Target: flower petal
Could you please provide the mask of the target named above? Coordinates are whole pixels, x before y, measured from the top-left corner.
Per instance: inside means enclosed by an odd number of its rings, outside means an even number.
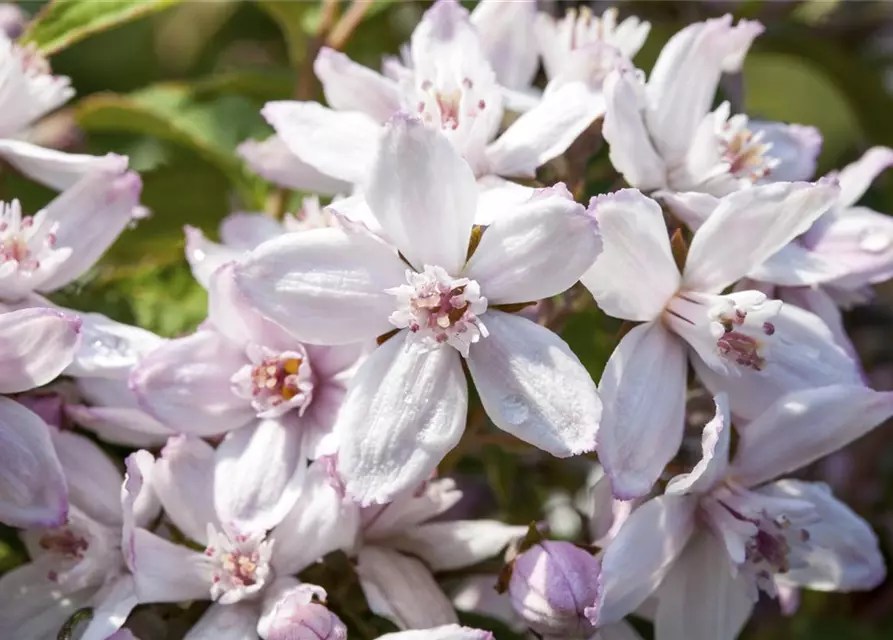
[[[651,72],[648,83],[648,94],[653,107],[647,111],[648,128],[657,148],[664,158],[673,161],[683,158],[701,120],[711,107],[722,72],[739,68],[753,39],[764,30],[759,22],[743,20],[732,27],[732,15],[725,16],[691,24],[674,35],[663,48]]]
[[[107,584],[97,593],[91,620],[78,640],[107,640],[122,627],[133,609],[137,606],[138,602],[135,591],[134,579],[128,574],[123,574],[117,579]]]
[[[857,289],[867,285],[881,283],[893,277],[893,218],[864,207],[854,207],[822,220],[821,230],[811,236],[809,249],[819,258],[834,265],[838,277],[831,282],[836,286],[848,289]]]
[[[107,379],[125,380],[137,362],[154,349],[162,345],[165,340],[151,332],[139,327],[118,322],[98,313],[85,313],[67,310],[63,312],[77,313],[81,321],[81,342],[73,361],[63,372],[67,375],[77,377],[101,377]],[[128,402],[122,399],[110,404],[119,405]]]
[[[839,192],[834,183],[780,183],[758,186],[733,193],[721,199],[719,205],[695,234],[689,249],[683,276],[683,285],[690,289],[706,293],[717,293],[745,275],[810,227],[813,222],[834,204]]]
[[[446,137],[437,130],[426,127],[420,120],[400,115],[392,119],[387,126],[366,190],[366,197],[370,207],[386,233],[409,262],[420,272],[426,265],[443,267],[450,275],[458,275],[465,261],[477,204],[477,188],[471,168]]]
[[[379,636],[379,640],[493,640],[493,634],[487,631],[461,626],[455,624],[451,624],[417,631],[407,631],[390,633]]]
[[[525,318],[493,310],[483,316],[490,335],[471,347],[467,364],[486,412],[496,426],[527,442],[558,457],[568,457],[593,450],[602,412],[602,404],[590,375],[564,341],[551,331]]]
[[[768,155],[780,161],[779,165],[772,169],[769,178],[774,182],[789,182],[809,180],[814,178],[818,156],[821,151],[823,140],[820,132],[815,127],[777,122],[749,121],[748,128],[755,135],[763,133],[762,143],[771,145]]]
[[[155,490],[154,473],[154,458],[148,451],[140,450],[129,455],[125,460],[126,473],[121,492],[121,504],[123,523],[121,530],[121,547],[126,567],[132,571],[135,565],[134,548],[134,532],[137,527],[149,526],[158,516],[161,510],[161,501]]]
[[[183,640],[255,640],[258,636],[256,629],[258,622],[259,614],[255,603],[239,603],[226,605],[214,602],[183,638]]]
[[[599,630],[591,640],[642,640],[641,636],[635,631],[633,626],[623,621],[617,623],[605,626]]]
[[[203,554],[183,546],[172,543],[144,529],[136,528],[133,539],[134,559],[133,573],[137,597],[140,603],[147,604],[210,599],[210,592],[212,569],[212,560]]]
[[[859,366],[846,351],[835,343],[834,335],[816,315],[789,304],[784,304],[773,319],[775,329],[774,340],[767,355],[765,368],[760,371],[742,370],[738,376],[726,376],[715,371],[694,353],[691,362],[699,378],[712,393],[727,392],[732,415],[749,420],[754,419],[769,405],[788,393],[800,390],[840,384],[858,385],[863,382]]]
[[[220,224],[220,235],[222,242],[228,246],[249,251],[255,248],[263,242],[277,237],[285,232],[285,228],[281,222],[263,213],[255,213],[237,212],[227,216]]]
[[[830,256],[824,256],[817,252],[793,242],[786,245],[755,268],[748,272],[748,277],[759,282],[765,282],[783,286],[804,287],[834,281],[844,274],[844,269]],[[893,274],[893,266],[890,273]]]
[[[537,14],[535,2],[519,2],[505,3],[500,0],[482,0],[475,7],[471,14],[471,22],[477,30],[482,46],[500,84],[506,88],[523,90],[530,87],[536,74],[539,62],[538,49],[530,44],[534,41],[534,21]]]
[[[702,436],[702,457],[690,473],[675,476],[670,480],[665,490],[666,494],[676,494],[705,493],[709,491],[727,475],[729,464],[729,454],[731,439],[731,422],[727,397],[723,394],[718,394],[714,399],[716,410],[714,418],[705,426]]]
[[[389,549],[372,546],[367,546],[361,550],[357,559],[356,571],[370,608],[376,614],[387,618],[403,629],[423,629],[457,622],[456,614],[450,602],[433,579],[429,570],[418,560]]]
[[[249,403],[232,393],[230,378],[247,360],[244,352],[236,348],[217,331],[200,330],[192,335],[170,341],[150,353],[133,371],[130,378],[130,386],[137,396],[141,406],[159,420],[177,430],[204,436],[222,433],[245,425],[253,418],[254,412]]]
[[[407,332],[401,332],[380,346],[361,367],[354,378],[335,428],[336,436],[341,443],[338,459],[338,468],[350,496],[363,505],[388,502],[401,492],[415,487],[430,476],[442,459],[458,442],[464,430],[467,407],[467,388],[457,352],[446,345],[429,351],[421,344],[405,339]]]
[[[875,391],[859,385],[838,385],[800,391],[784,396],[740,430],[740,436],[732,471],[737,479],[749,486],[757,485],[805,466],[845,446],[893,416],[893,393]]]
[[[553,296],[570,288],[591,265],[601,250],[601,241],[596,223],[560,182],[553,187],[537,191],[529,201],[498,217],[485,231],[463,274],[479,283],[490,304],[507,304],[527,302]]]
[[[523,537],[528,528],[521,526],[511,526],[495,520],[459,520],[428,523],[407,530],[401,535],[388,541],[389,545],[396,549],[420,558],[434,571],[443,571],[467,567],[494,556],[500,552],[514,539]]]
[[[725,546],[711,533],[704,531],[693,538],[683,553],[677,560],[658,591],[658,605],[655,623],[655,632],[663,640],[712,640],[737,638],[742,628],[750,616],[754,603],[750,595],[751,586],[743,573],[733,578]]]
[[[0,393],[16,393],[46,384],[58,376],[72,360],[80,341],[81,320],[76,316],[47,308],[29,308],[0,313],[0,359],[4,363],[0,372]]]
[[[294,155],[279,135],[273,135],[263,141],[247,140],[238,147],[237,152],[253,172],[275,184],[291,189],[311,192],[323,195],[333,195],[351,192],[351,184],[321,172]]]
[[[878,146],[870,149],[858,160],[848,165],[839,172],[838,179],[841,190],[839,201],[839,207],[845,207],[852,206],[860,199],[880,173],[893,165],[893,149]]]
[[[207,288],[214,272],[223,265],[229,262],[237,260],[245,256],[246,250],[238,249],[208,240],[200,229],[188,225],[183,228],[186,238],[185,255],[191,269],[193,276],[200,285]]]
[[[325,465],[318,462],[311,465],[307,471],[302,489],[292,509],[269,535],[275,549],[271,561],[274,569],[281,575],[297,574],[332,551],[339,549],[349,550],[355,546],[359,523],[359,511],[356,505],[344,500],[332,485]],[[294,540],[300,540],[302,544],[293,544]]]
[[[112,528],[120,526],[122,522],[122,515],[120,497],[123,477],[109,457],[94,443],[87,438],[68,431],[56,431],[51,434],[56,453],[63,470],[68,488],[70,502],[94,520]]]
[[[43,147],[20,140],[0,139],[0,156],[27,177],[56,191],[63,191],[71,187],[86,175],[97,172],[114,172],[121,173],[127,169],[128,159],[124,156],[112,153],[101,156],[82,154],[75,154]]]
[[[300,426],[286,417],[281,419],[258,420],[255,424],[229,433],[216,450],[217,463],[214,470],[214,498],[217,514],[222,522],[235,525],[241,531],[268,530],[277,525],[293,507],[300,492],[307,461],[300,447],[301,435]]]
[[[322,86],[324,95],[329,106],[339,111],[356,111],[364,113],[381,123],[385,122],[401,108],[401,96],[396,82],[368,68],[354,62],[346,55],[328,47],[322,47],[314,62],[313,69]]]
[[[671,569],[688,542],[695,528],[695,510],[698,502],[690,496],[676,496],[664,495],[647,501],[634,511],[621,528],[618,534],[607,547],[602,557],[602,582],[604,597],[599,613],[598,624],[603,625],[618,621],[635,610],[657,589],[664,577]]]
[[[636,326],[623,338],[606,365],[599,387],[605,406],[605,413],[597,444],[599,459],[610,479],[614,496],[624,500],[645,495],[663,471],[664,467],[677,453],[682,440],[684,425],[686,369],[686,351],[682,342],[667,331],[660,322]]]
[[[462,497],[462,491],[457,489],[455,481],[449,478],[438,478],[438,479],[426,481],[420,494],[417,490],[406,492],[390,503],[374,509],[363,510],[363,534],[365,539],[386,541],[413,527],[444,513],[457,504]]]
[[[348,183],[360,183],[366,179],[379,143],[380,125],[364,113],[334,111],[314,102],[277,101],[267,103],[260,113],[273,127],[290,152],[303,162],[326,175]]]
[[[330,228],[286,235],[263,244],[234,270],[236,285],[248,300],[260,313],[286,328],[300,340],[316,344],[346,344],[373,338],[394,329],[388,319],[395,306],[395,298],[384,291],[405,281],[405,266],[391,247],[361,232]]]
[[[45,557],[35,561],[21,565],[5,573],[0,580],[0,628],[8,638],[48,640],[57,637],[60,629],[69,617],[79,609],[90,605],[96,591],[95,585],[77,591],[61,588],[59,584],[48,579],[47,574],[59,563],[55,558]]]
[[[610,146],[610,160],[615,169],[622,174],[629,184],[645,191],[651,191],[666,186],[667,178],[667,168],[651,142],[643,117],[644,98],[643,94],[644,90],[634,73],[623,70],[614,70],[607,77],[604,84],[604,93],[606,105],[603,127],[603,136]]]
[[[626,189],[594,198],[590,201],[589,210],[595,216],[603,242],[603,249],[592,267],[582,276],[581,281],[590,291],[603,311],[609,315],[629,320],[648,321],[658,316],[679,287],[680,277],[672,255],[661,208],[657,203],[633,189]]]
[[[532,177],[538,167],[564,153],[577,138],[597,119],[605,113],[605,99],[601,93],[592,91],[582,82],[571,82],[546,93],[542,101],[513,122],[500,137],[487,148],[486,155],[493,174],[504,176]]]
[[[527,625],[521,617],[515,612],[509,597],[505,594],[498,594],[495,589],[498,579],[497,574],[477,574],[462,580],[458,587],[450,592],[454,606],[458,611],[475,613],[498,620],[517,633],[522,633],[527,629]]]
[[[207,543],[207,525],[211,523],[218,528],[219,522],[214,508],[215,450],[201,439],[191,436],[176,436],[169,439],[152,469],[152,479],[153,487],[171,521],[189,538],[201,544]]]
[[[806,566],[793,569],[777,578],[784,584],[800,586],[814,590],[843,592],[874,589],[884,580],[886,573],[884,559],[880,551],[878,539],[868,523],[846,505],[834,497],[826,484],[818,482],[807,482],[785,479],[760,488],[757,493],[779,498],[806,500],[813,504],[819,521],[809,527],[809,547],[804,556]]]
[[[46,292],[55,290],[73,281],[93,266],[100,257],[117,238],[132,220],[132,210],[138,205],[142,186],[139,175],[134,172],[121,172],[103,171],[87,175],[48,204],[42,212],[45,216],[41,225],[56,236],[54,246],[57,250],[71,248],[71,255],[58,270],[40,285],[39,290]]]
[[[0,497],[0,522],[17,527],[53,527],[62,525],[66,520],[68,509],[68,491],[63,471],[51,441],[50,430],[41,418],[18,403],[8,398],[0,397]]]

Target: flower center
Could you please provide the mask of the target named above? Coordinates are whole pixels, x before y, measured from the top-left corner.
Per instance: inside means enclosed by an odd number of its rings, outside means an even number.
[[[19,271],[27,273],[33,272],[40,268],[40,260],[49,252],[53,250],[56,239],[54,233],[44,233],[38,229],[34,218],[30,216],[22,217],[19,202],[15,201],[8,205],[0,204],[0,265],[15,263]]]
[[[213,560],[211,592],[211,599],[226,604],[232,604],[256,593],[263,588],[270,573],[269,561],[272,549],[272,542],[266,541],[264,533],[245,535],[232,529],[220,533],[209,523],[208,528],[209,544],[203,553]]]
[[[463,122],[476,117],[487,108],[486,101],[481,97],[477,96],[471,79],[464,77],[459,85],[437,87],[431,80],[423,80],[420,85],[419,99],[417,109],[422,121],[429,126],[435,126],[439,125],[442,130],[450,131],[458,129]]]
[[[748,127],[748,118],[742,114],[738,114],[721,123],[718,127],[717,134],[720,150],[723,160],[729,164],[729,172],[736,177],[755,182],[768,176],[775,167],[779,164],[779,160],[768,155],[772,145],[763,141],[764,136],[763,132],[753,133]]]
[[[716,499],[712,521],[728,540],[737,540],[744,549],[743,562],[737,559],[739,569],[750,578],[756,589],[762,590],[772,597],[778,596],[774,576],[808,566],[807,555],[811,549],[809,527],[819,520],[812,504],[803,500],[785,497],[777,497],[745,489],[728,481],[716,489],[711,499]],[[720,510],[718,519],[717,514],[716,507]]]
[[[422,274],[407,269],[406,275],[408,283],[385,291],[397,297],[397,307],[388,320],[398,328],[408,328],[419,340],[432,346],[448,343],[456,349],[466,357],[470,346],[489,333],[478,317],[487,311],[487,299],[480,295],[480,288],[477,282],[466,278],[453,279],[440,267],[426,265]]]
[[[769,300],[764,294],[754,291],[746,291],[723,296],[709,295],[692,292],[680,292],[670,301],[665,310],[664,319],[671,329],[686,340],[711,367],[723,370],[730,363],[742,368],[757,371],[763,370],[767,365],[766,355],[770,341],[776,330],[773,320],[779,311],[782,303],[776,300]]]
[[[84,557],[84,553],[89,549],[89,543],[85,537],[79,535],[67,526],[51,530],[40,537],[39,542],[39,546],[43,549],[49,552],[60,555],[66,559],[80,560]]]
[[[312,374],[306,353],[301,346],[299,350],[276,353],[268,349],[251,344],[246,351],[252,364],[245,366],[233,376],[233,388],[237,395],[251,400],[252,405],[260,417],[277,417],[295,408],[301,415],[312,400],[313,384]]]

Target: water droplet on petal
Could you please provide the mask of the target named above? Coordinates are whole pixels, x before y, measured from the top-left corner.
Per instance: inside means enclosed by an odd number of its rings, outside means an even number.
[[[529,413],[529,409],[527,403],[524,398],[518,395],[510,395],[503,399],[500,409],[504,418],[508,423],[516,426],[522,424],[528,419]]]

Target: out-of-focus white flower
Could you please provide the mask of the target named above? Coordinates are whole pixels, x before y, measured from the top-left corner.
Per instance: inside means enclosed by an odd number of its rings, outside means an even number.
[[[231,451],[226,460],[227,472],[245,492],[245,504],[254,507],[231,519],[244,529],[269,528],[269,521],[280,519],[296,499],[306,461],[337,452],[339,444],[332,429],[352,373],[365,348],[360,343],[331,347],[303,345],[277,325],[260,317],[234,288],[231,262],[215,271],[210,282],[208,319],[196,333],[163,343],[141,360],[130,375],[130,386],[142,407],[159,421],[185,433],[203,436],[230,433],[221,448]],[[246,473],[258,460],[257,456],[267,456],[261,468],[269,475],[260,483]]]
[[[703,457],[690,473],[672,478],[663,496],[650,500],[635,510],[601,558],[605,595],[599,615],[602,623],[620,619],[656,591],[658,602],[655,620],[657,637],[696,640],[733,640],[744,625],[761,590],[774,597],[780,585],[834,591],[871,589],[884,579],[885,569],[876,536],[865,522],[833,497],[824,483],[774,479],[806,465],[850,443],[893,415],[893,396],[859,386],[842,385],[795,392],[783,398],[743,428],[734,459],[729,463],[730,425],[728,405],[722,395],[716,396],[717,414],[703,431]]]
[[[723,103],[713,112],[709,112],[722,73],[739,70],[752,41],[764,28],[757,22],[743,20],[733,27],[731,15],[690,25],[673,36],[662,51],[646,85],[637,73],[622,68],[610,73],[605,82],[606,113],[602,132],[610,147],[610,161],[631,185],[644,191],[667,189],[675,191],[699,191],[721,196],[764,179],[784,160],[782,178],[806,180],[814,169],[820,143],[818,133],[811,128],[768,123],[751,126],[744,115],[731,115],[729,103]]]
[[[606,314],[641,323],[625,335],[607,363],[599,388],[605,403],[605,416],[599,435],[599,459],[611,481],[615,496],[625,500],[646,494],[679,448],[683,433],[687,361],[691,361],[701,381],[714,392],[727,391],[734,415],[748,419],[788,391],[860,380],[857,365],[843,349],[834,344],[830,330],[814,315],[751,290],[722,295],[722,291],[790,242],[833,205],[840,191],[831,183],[778,183],[743,190],[724,197],[710,219],[695,233],[681,274],[674,261],[660,206],[637,191],[625,190],[594,198],[590,204],[604,239],[604,250],[582,280]]]
[[[462,495],[451,479],[427,481],[419,491],[402,494],[389,504],[372,506],[361,509],[355,546],[352,550],[357,559],[357,574],[372,611],[393,621],[399,628],[420,629],[457,622],[456,614],[449,600],[432,577],[432,572],[460,569],[494,556],[526,531],[525,527],[512,526],[493,520],[431,520],[457,503]]]
[[[311,465],[291,510],[253,530],[239,528],[239,513],[256,511],[249,502],[253,495],[276,490],[265,484],[271,473],[265,468],[267,450],[244,453],[235,449],[232,436],[215,450],[210,445],[190,435],[171,438],[152,468],[154,488],[168,517],[183,535],[206,548],[203,553],[175,544],[141,527],[135,531],[132,549],[132,563],[137,596],[142,603],[210,599],[215,602],[187,637],[192,639],[211,638],[228,628],[265,637],[276,618],[274,608],[300,584],[293,576],[334,549],[351,548],[356,530],[355,511],[342,504],[341,497],[330,485],[324,465]],[[227,461],[231,456],[253,456],[252,463],[239,472],[245,477],[236,477]],[[257,487],[251,496],[243,489],[247,486]],[[311,587],[311,593],[324,594],[322,590]]]
[[[413,33],[406,66],[390,59],[383,76],[355,63],[342,54],[324,47],[313,66],[322,84],[330,109],[313,102],[270,102],[261,111],[293,154],[323,173],[355,185],[365,182],[374,161],[383,124],[401,110],[418,115],[426,125],[442,132],[470,164],[477,178],[533,176],[537,167],[561,154],[603,111],[604,100],[583,82],[570,82],[547,93],[542,103],[516,120],[494,141],[503,117],[503,98],[468,12],[453,0],[440,0],[428,10]]]
[[[325,601],[327,592],[318,586],[301,584],[286,591],[272,606],[268,614],[262,617],[260,624],[262,630],[259,634],[266,640],[347,640],[347,629],[340,619],[323,605],[312,600]]]
[[[470,167],[441,133],[409,118],[398,117],[388,126],[366,195],[370,209],[392,244],[360,227],[322,229],[284,236],[264,243],[234,268],[236,286],[258,311],[309,344],[343,344],[399,332],[373,352],[354,377],[334,431],[340,444],[339,465],[350,495],[364,504],[385,502],[425,480],[464,432],[468,393],[462,363],[464,358],[487,412],[497,426],[562,458],[592,449],[600,415],[600,402],[588,373],[564,342],[549,330],[508,312],[515,305],[554,295],[570,287],[596,256],[601,242],[593,221],[562,185],[537,191],[527,202],[504,212],[481,234],[472,256],[468,256],[478,195]]]
[[[121,626],[138,602],[134,586],[130,553],[135,527],[145,526],[157,516],[159,504],[151,488],[151,456],[145,452],[138,452],[126,458],[127,476],[123,479],[115,466],[98,447],[84,437],[69,432],[53,430],[52,439],[69,489],[70,507],[67,516],[58,526],[28,530],[21,534],[32,561],[0,576],[0,628],[9,638],[33,639],[53,637],[72,613],[83,607],[93,607],[93,616],[80,638],[84,640],[105,640]]]

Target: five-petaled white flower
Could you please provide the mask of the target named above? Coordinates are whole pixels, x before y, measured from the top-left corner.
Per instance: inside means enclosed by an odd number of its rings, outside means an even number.
[[[592,450],[602,408],[591,378],[567,345],[549,330],[509,312],[518,305],[560,293],[575,283],[599,252],[600,242],[595,223],[562,185],[537,191],[526,203],[500,212],[487,230],[472,232],[478,194],[472,170],[440,131],[426,127],[416,118],[398,116],[389,124],[365,194],[372,213],[392,244],[360,227],[323,229],[286,235],[262,244],[234,269],[236,285],[260,312],[310,344],[344,344],[400,331],[385,342],[359,367],[334,428],[340,444],[339,463],[349,494],[364,504],[386,501],[425,480],[464,432],[468,396],[463,357],[490,418],[497,426],[559,457]]]

